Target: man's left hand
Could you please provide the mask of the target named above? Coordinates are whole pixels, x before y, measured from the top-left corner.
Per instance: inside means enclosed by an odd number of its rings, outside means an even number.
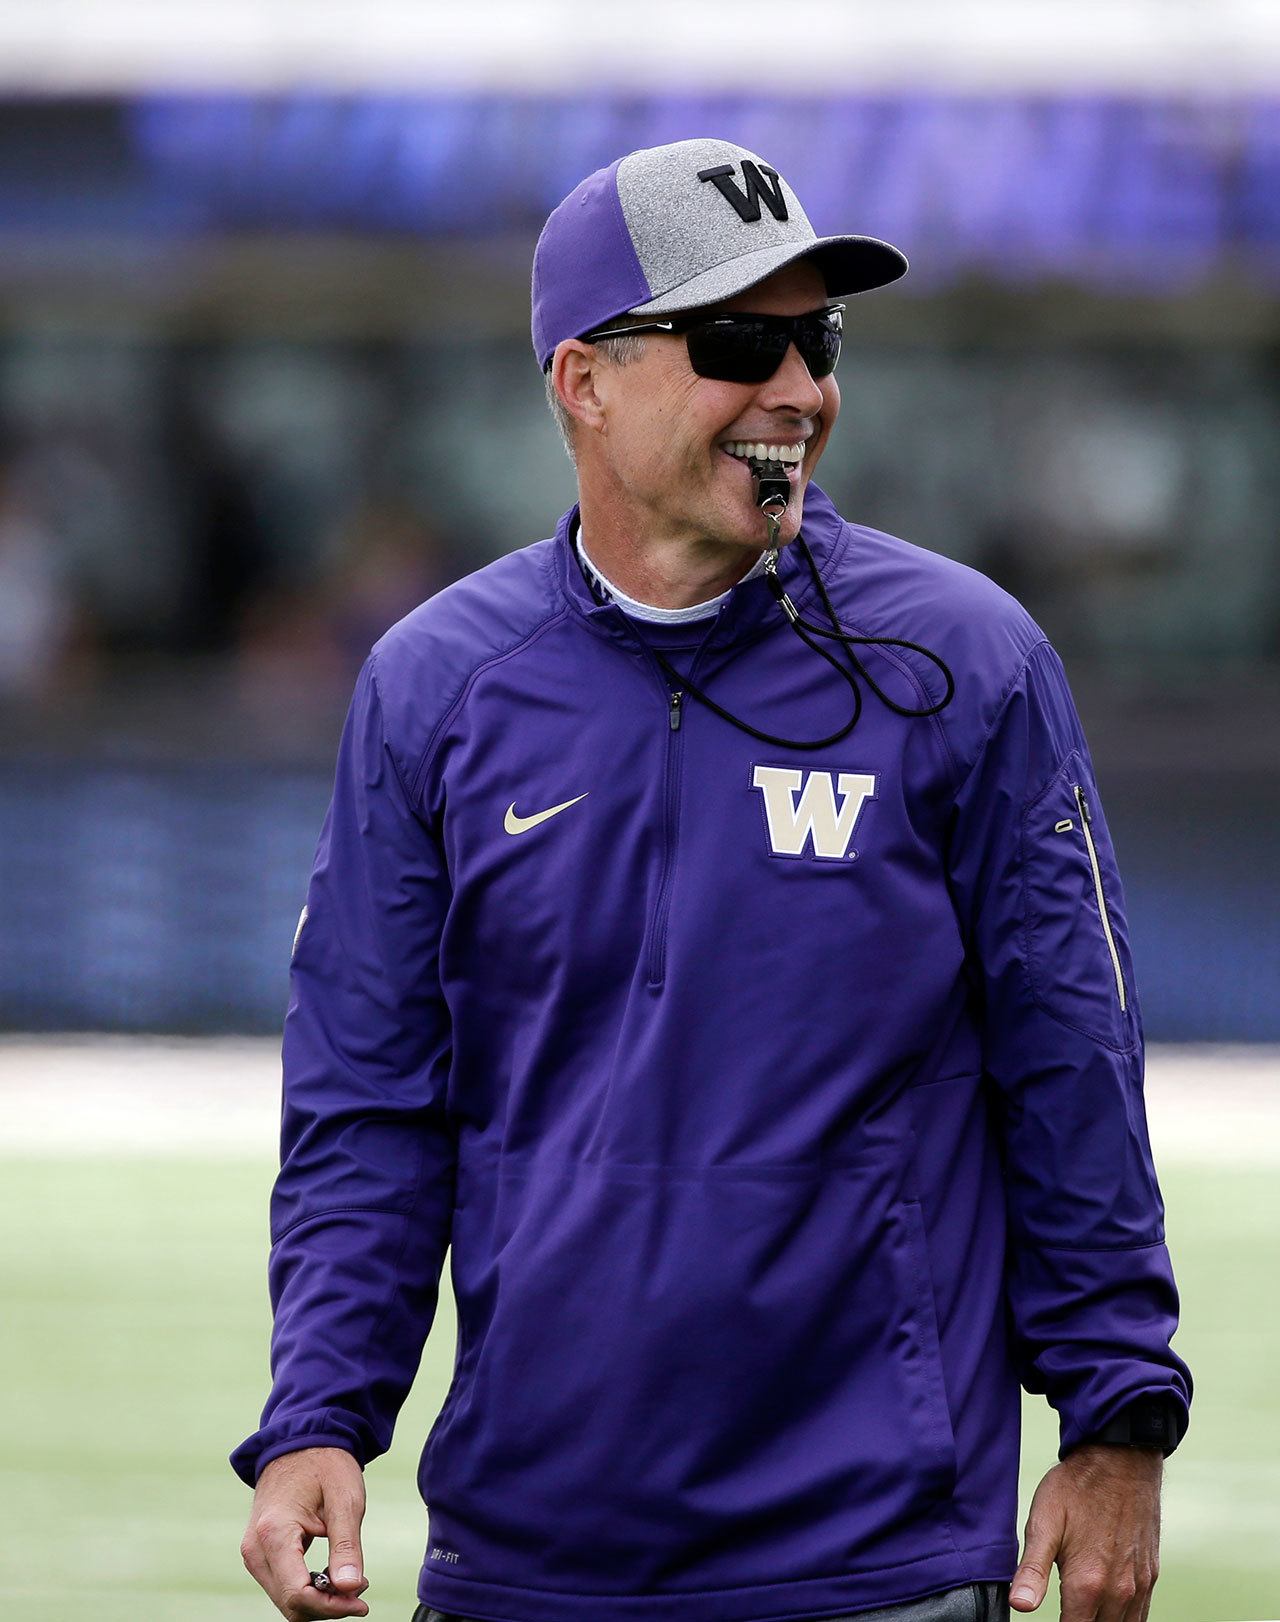
[[[1158,1570],[1162,1453],[1156,1449],[1087,1444],[1074,1449],[1043,1478],[1034,1495],[1026,1526],[1022,1561],[1012,1582],[1011,1604],[1021,1612],[1036,1610],[1044,1599],[1052,1565],[1056,1561],[1060,1571],[1061,1622],[1146,1622]]]

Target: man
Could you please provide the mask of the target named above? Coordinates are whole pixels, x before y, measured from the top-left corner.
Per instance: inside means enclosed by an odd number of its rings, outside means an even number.
[[[903,256],[867,237],[816,238],[790,186],[753,153],[700,139],[635,153],[586,180],[550,217],[534,257],[533,342],[577,468],[580,498],[555,531],[440,592],[379,641],[358,680],[295,952],[285,1037],[282,1166],[272,1199],[273,1388],[259,1429],[232,1456],[256,1496],[242,1554],[286,1617],[363,1616],[361,1466],[386,1448],[430,1326],[447,1246],[460,1324],[454,1379],[423,1453],[419,1485],[431,1513],[418,1622],[758,1622],[861,1614],[885,1622],[1003,1618],[1038,1606],[1058,1562],[1065,1622],[1143,1622],[1156,1574],[1161,1461],[1185,1431],[1192,1379],[1169,1345],[1178,1311],[1142,1106],[1142,1035],[1119,880],[1087,749],[1058,658],[1025,611],[981,574],[840,517],[811,478],[837,421],[838,299],[900,276]],[[1021,1382],[1058,1408],[1062,1451],[1036,1492],[1020,1566],[1015,1529]],[[310,1583],[304,1553],[326,1536],[329,1570]]]

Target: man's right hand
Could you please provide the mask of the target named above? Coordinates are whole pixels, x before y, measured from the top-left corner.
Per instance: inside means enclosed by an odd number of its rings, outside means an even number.
[[[368,1616],[368,1605],[358,1597],[366,1588],[359,1534],[366,1504],[363,1474],[355,1457],[341,1448],[304,1448],[272,1459],[259,1476],[241,1552],[247,1568],[288,1622],[305,1622],[309,1619]],[[332,1590],[322,1591],[311,1584],[305,1553],[316,1537],[327,1539]]]

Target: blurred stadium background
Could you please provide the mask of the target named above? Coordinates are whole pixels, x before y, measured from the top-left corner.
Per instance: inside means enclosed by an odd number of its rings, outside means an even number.
[[[905,283],[850,305],[841,375],[845,406],[819,479],[848,515],[978,566],[1022,598],[1064,656],[1092,744],[1125,882],[1151,1059],[1151,1111],[1188,1315],[1180,1346],[1201,1381],[1193,1432],[1169,1468],[1168,1553],[1153,1616],[1167,1622],[1280,1617],[1272,1528],[1280,1502],[1280,1405],[1264,1373],[1274,1358],[1280,1013],[1280,453],[1280,14],[1272,0],[991,0],[722,7],[654,0],[634,19],[593,4],[232,1],[201,9],[138,0],[0,6],[0,1021],[12,1333],[0,1364],[19,1407],[0,1444],[0,1469],[19,1514],[17,1597],[32,1620],[264,1616],[235,1552],[248,1501],[223,1461],[265,1396],[265,1216],[287,963],[350,686],[369,643],[457,573],[550,532],[574,491],[527,340],[529,258],[544,216],[584,173],[635,147],[712,132],[744,142],[785,170],[820,232],[856,229],[899,243],[913,262]],[[412,1493],[412,1456],[445,1389],[454,1349],[447,1301],[392,1458],[369,1472],[390,1576],[375,1571],[374,1616],[406,1616],[425,1521]],[[1031,1485],[1053,1455],[1041,1404],[1028,1406]]]

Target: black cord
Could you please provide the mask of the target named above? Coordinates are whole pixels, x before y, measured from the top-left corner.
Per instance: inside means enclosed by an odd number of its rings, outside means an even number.
[[[808,563],[834,630],[829,630],[805,620],[796,610],[795,626],[803,625],[814,634],[840,640],[844,644],[852,665],[886,707],[905,718],[925,718],[939,712],[951,702],[955,693],[955,680],[949,667],[940,656],[922,645],[906,639],[887,637],[860,637],[844,632],[840,626],[825,585],[807,544],[801,536],[797,536],[797,541]],[[911,709],[898,705],[881,690],[852,649],[854,643],[862,645],[893,645],[911,649],[929,659],[939,668],[946,682],[946,693],[938,703],[919,709]]]
[[[769,734],[733,715],[672,666],[657,648],[652,650],[666,675],[721,717],[761,741],[786,748],[816,749],[830,746],[850,734],[860,718],[864,701],[857,680],[859,674],[886,707],[905,718],[924,718],[937,713],[952,701],[956,683],[948,666],[939,655],[917,643],[901,638],[855,636],[842,629],[813,556],[801,535],[796,539],[815,581],[832,626],[831,630],[803,618],[791,603],[774,570],[767,573],[770,585],[790,624],[800,638],[831,665],[851,687],[855,699],[853,715],[846,725],[829,736],[814,740],[796,740]],[[882,691],[853,650],[853,645],[902,646],[924,655],[939,667],[946,681],[946,693],[939,703],[920,709],[911,709],[897,704]],[[841,642],[851,669],[847,668],[832,654],[812,639],[816,636]]]
[[[844,668],[836,658],[797,626],[797,633],[812,649],[823,657],[851,687],[855,703],[853,715],[847,724],[829,737],[810,741],[797,741],[767,733],[734,716],[699,688],[686,676],[681,676],[658,649],[652,650],[669,678],[690,692],[710,709],[742,730],[762,741],[779,746],[809,749],[824,747],[840,740],[850,733],[860,717],[862,709],[862,696],[854,674]]]

